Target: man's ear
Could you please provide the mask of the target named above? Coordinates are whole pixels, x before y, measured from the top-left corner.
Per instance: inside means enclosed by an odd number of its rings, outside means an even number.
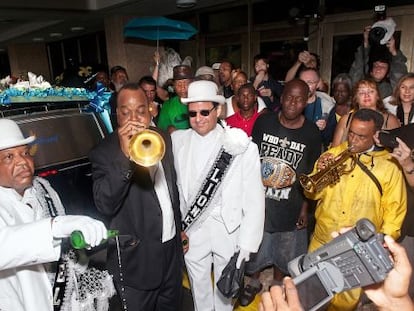
[[[216,109],[217,111],[217,115],[220,116],[223,111],[223,105],[219,104],[218,105]]]
[[[382,146],[381,142],[380,144],[379,136],[380,130],[378,130],[374,133],[373,137],[374,143],[378,146]]]
[[[219,104],[216,109],[217,109],[217,115],[219,119],[225,119],[226,117],[226,109],[225,104]]]

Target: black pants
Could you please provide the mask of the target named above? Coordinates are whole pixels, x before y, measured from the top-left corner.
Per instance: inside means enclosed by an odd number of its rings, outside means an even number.
[[[124,306],[121,297],[125,297],[126,310],[133,311],[177,311],[181,309],[182,286],[182,262],[181,255],[177,253],[176,238],[174,238],[167,242],[163,243],[163,279],[159,287],[151,290],[140,290],[127,286],[123,286],[125,292],[121,293],[122,289],[121,284],[115,282],[115,286],[117,290],[117,295],[111,300],[110,309],[112,311],[117,311],[124,310]]]

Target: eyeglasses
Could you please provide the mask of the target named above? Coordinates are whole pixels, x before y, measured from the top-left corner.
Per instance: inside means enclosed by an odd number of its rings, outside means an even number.
[[[213,106],[209,111],[208,109],[197,111],[188,111],[188,114],[190,118],[193,118],[197,116],[197,113],[200,113],[201,116],[205,117],[209,116],[211,112],[215,109],[216,109],[216,106]]]

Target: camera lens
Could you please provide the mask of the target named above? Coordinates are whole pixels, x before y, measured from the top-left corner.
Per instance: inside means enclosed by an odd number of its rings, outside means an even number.
[[[371,44],[380,44],[381,39],[383,39],[387,31],[385,28],[381,27],[375,27],[371,29],[369,33],[369,40]]]

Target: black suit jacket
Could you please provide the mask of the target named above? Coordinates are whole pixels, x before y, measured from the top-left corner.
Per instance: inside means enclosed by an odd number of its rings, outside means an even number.
[[[121,256],[121,262],[123,278],[123,285],[142,290],[150,290],[156,288],[160,285],[164,272],[162,246],[162,211],[152,181],[147,168],[139,166],[125,157],[120,148],[117,132],[116,131],[107,137],[91,151],[89,155],[92,165],[93,191],[95,204],[99,211],[109,218],[110,222],[109,227],[120,231]],[[179,263],[182,264],[182,250],[180,232],[180,225],[181,219],[178,194],[170,136],[158,129],[152,128],[163,136],[166,146],[166,151],[162,162],[175,216],[176,234],[174,241],[177,248],[176,255],[180,257]],[[108,247],[107,266],[117,283],[120,279],[120,273],[115,239],[110,239]]]

